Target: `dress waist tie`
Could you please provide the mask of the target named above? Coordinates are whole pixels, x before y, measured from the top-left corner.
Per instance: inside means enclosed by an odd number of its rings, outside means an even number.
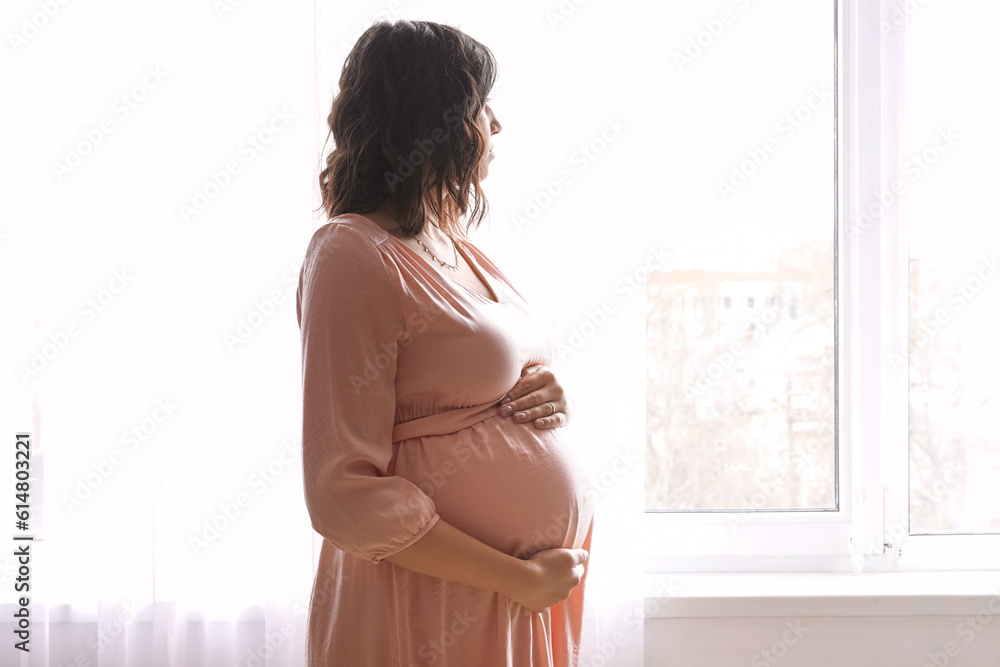
[[[413,438],[434,435],[443,435],[455,432],[491,417],[500,415],[501,408],[494,402],[490,403],[460,408],[445,411],[394,425],[392,432],[392,439],[393,443]]]

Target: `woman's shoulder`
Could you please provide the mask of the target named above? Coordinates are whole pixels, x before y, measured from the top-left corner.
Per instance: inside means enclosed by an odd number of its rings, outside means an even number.
[[[334,217],[316,230],[313,235],[313,240],[332,240],[348,242],[360,240],[365,237],[374,245],[378,246],[388,240],[390,234],[380,227],[372,220],[362,215],[351,213],[345,213]]]
[[[381,228],[368,218],[355,214],[349,213],[335,216],[314,231],[308,246],[308,254],[336,252],[367,255],[373,257],[381,251],[389,241],[389,233]]]
[[[376,268],[384,271],[386,260],[383,246],[387,241],[390,235],[372,222],[355,214],[343,214],[332,218],[314,231],[307,247],[305,261],[311,265],[321,265],[331,262],[359,268],[363,266]]]

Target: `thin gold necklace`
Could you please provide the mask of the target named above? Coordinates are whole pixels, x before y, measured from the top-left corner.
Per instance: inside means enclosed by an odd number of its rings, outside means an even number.
[[[453,271],[458,271],[459,267],[459,258],[457,250],[457,246],[453,237],[449,236],[452,242],[453,248],[455,255],[455,265],[453,266],[448,264],[437,257],[421,240],[419,233],[415,238],[424,250],[431,255],[432,258],[443,266]]]

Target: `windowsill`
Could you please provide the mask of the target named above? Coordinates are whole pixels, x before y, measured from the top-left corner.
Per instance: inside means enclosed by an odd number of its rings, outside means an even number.
[[[727,573],[691,574],[646,573],[644,581],[646,618],[800,616],[959,616],[981,612],[992,601],[993,610],[1000,609],[1000,571],[981,572],[829,573]]]

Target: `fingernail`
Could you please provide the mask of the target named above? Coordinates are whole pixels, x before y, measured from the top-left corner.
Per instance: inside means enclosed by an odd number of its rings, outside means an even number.
[[[524,419],[526,415],[522,412],[519,412],[515,414],[515,419],[519,421]]]
[[[506,405],[502,407],[501,408],[501,414],[504,415],[509,415],[512,411],[513,410],[512,406]]]
[[[500,401],[500,404],[501,406],[511,401],[512,400],[508,397],[505,397],[504,399]]]

